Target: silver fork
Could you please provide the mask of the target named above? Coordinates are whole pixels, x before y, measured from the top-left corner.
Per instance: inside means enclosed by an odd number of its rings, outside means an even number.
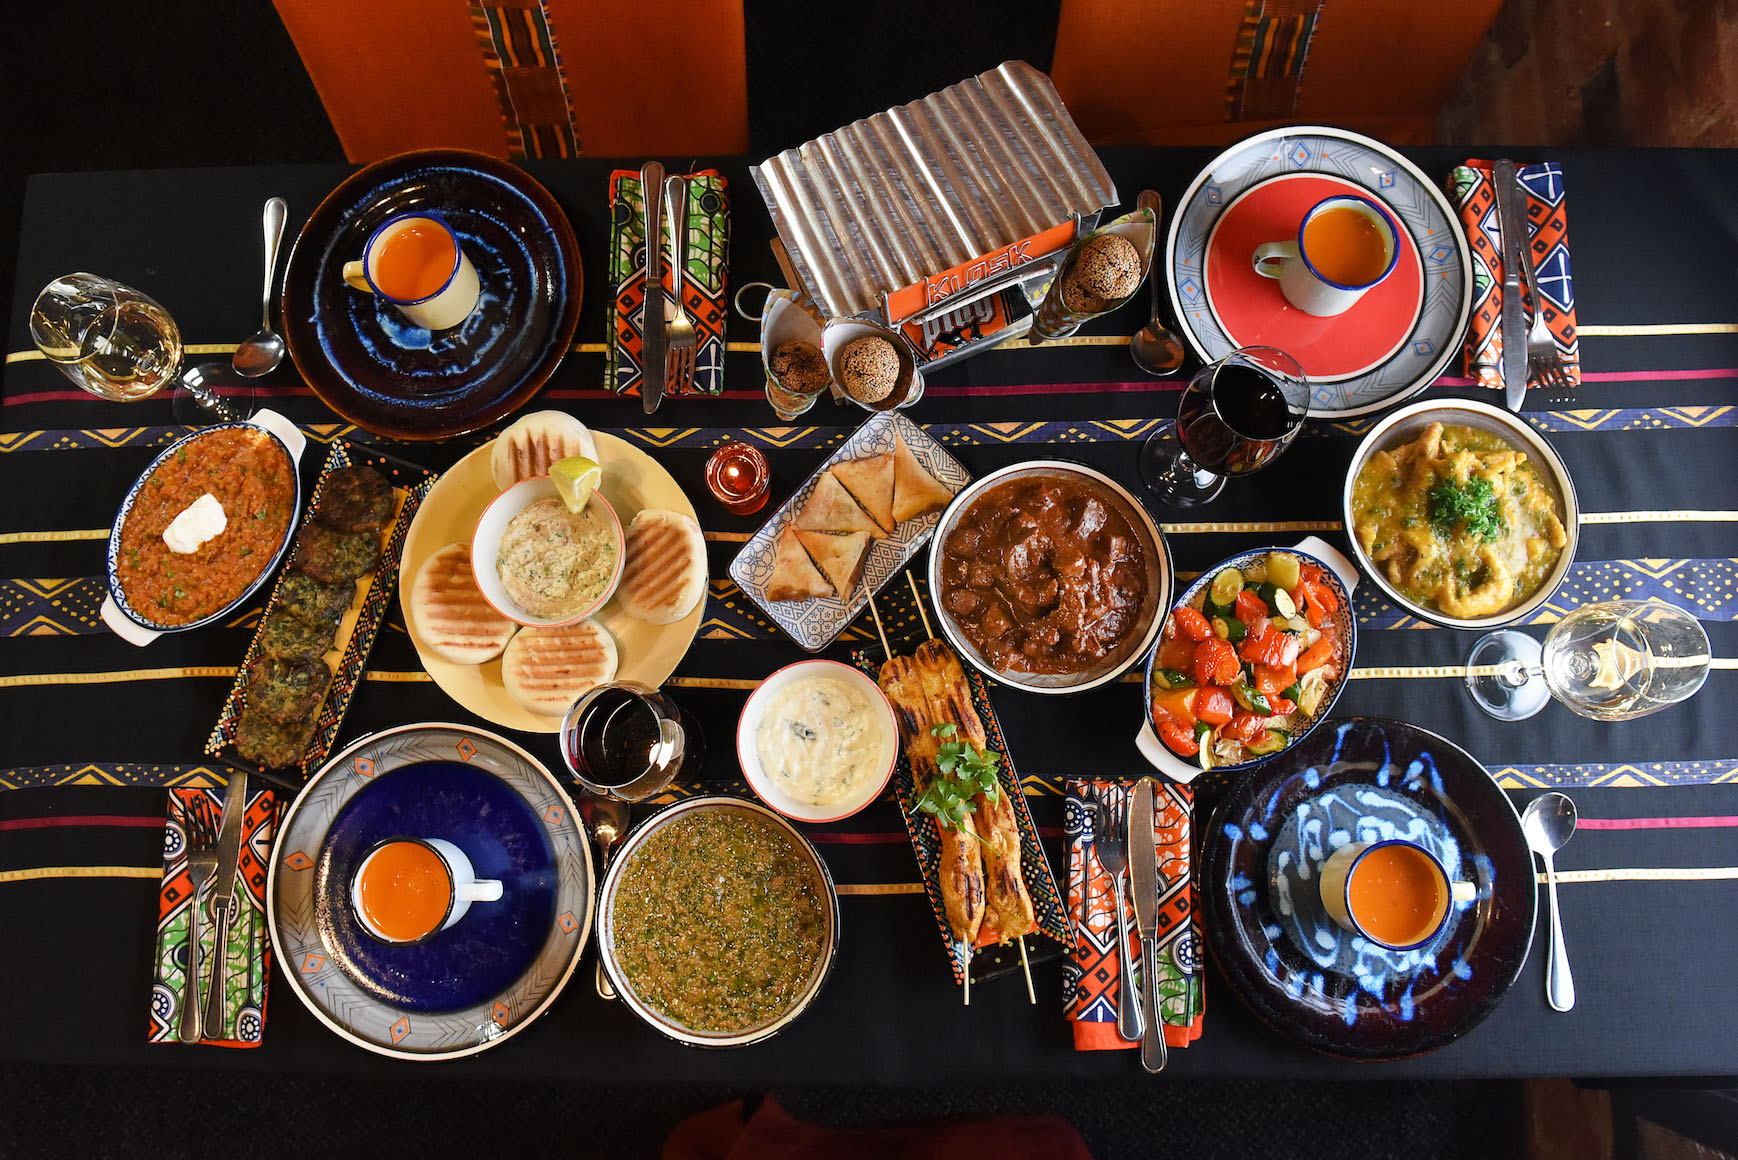
[[[674,315],[667,322],[666,393],[673,394],[690,389],[696,371],[698,336],[695,326],[685,310],[683,280],[686,255],[687,178],[671,175],[665,181],[665,199],[672,237],[672,294],[674,302]]]
[[[1527,337],[1528,377],[1556,390],[1569,391],[1572,386],[1544,314],[1544,300],[1538,288],[1532,252],[1530,224],[1528,224],[1525,237],[1521,238],[1522,268],[1533,306],[1532,321]],[[1517,178],[1515,191],[1523,222],[1530,223],[1530,217],[1526,212],[1527,198],[1525,186]]]
[[[178,1031],[181,1042],[197,1043],[203,1036],[201,992],[201,916],[204,890],[215,874],[218,862],[216,846],[217,830],[207,811],[184,807],[183,822],[189,847],[186,863],[191,890],[187,943],[187,968]]]
[[[1129,948],[1129,934],[1125,888],[1127,867],[1125,826],[1127,811],[1102,801],[1094,800],[1094,838],[1100,863],[1112,878],[1116,919],[1120,980],[1118,1002],[1118,1032],[1125,1041],[1138,1042],[1144,1034],[1144,1018],[1136,989],[1133,984],[1134,975]]]

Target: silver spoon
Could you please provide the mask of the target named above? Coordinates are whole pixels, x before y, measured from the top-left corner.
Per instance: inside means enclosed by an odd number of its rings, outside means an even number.
[[[256,408],[251,384],[237,374],[229,363],[211,362],[185,368],[178,378],[172,402],[172,412],[176,423],[187,426],[200,426],[244,420],[252,416]],[[227,398],[219,395],[218,388],[229,388],[231,392]]]
[[[1165,324],[1162,318],[1163,277],[1156,265],[1149,273],[1151,303],[1150,318],[1146,326],[1132,337],[1130,345],[1131,358],[1139,368],[1151,375],[1163,376],[1175,373],[1182,365],[1187,355],[1183,343]],[[1153,210],[1156,232],[1162,220],[1162,199],[1155,191],[1142,191],[1137,200],[1137,208]]]
[[[1575,1005],[1575,991],[1560,921],[1556,876],[1553,861],[1554,854],[1566,844],[1576,828],[1577,812],[1572,800],[1562,793],[1549,792],[1530,802],[1522,816],[1522,827],[1530,849],[1543,860],[1546,872],[1550,914],[1551,950],[1547,966],[1546,988],[1548,1001],[1554,1010],[1567,1012]]]
[[[581,798],[580,809],[582,818],[591,829],[600,854],[599,880],[607,873],[613,847],[624,835],[629,826],[631,808],[629,803],[589,794]],[[614,1000],[617,996],[609,980],[600,956],[596,969],[596,989],[599,996],[607,1000]]]
[[[232,359],[233,370],[246,377],[262,376],[277,368],[285,356],[285,341],[272,330],[270,317],[277,256],[287,217],[287,205],[283,198],[273,197],[265,203],[263,218],[265,258],[264,284],[262,295],[262,328],[239,346]]]

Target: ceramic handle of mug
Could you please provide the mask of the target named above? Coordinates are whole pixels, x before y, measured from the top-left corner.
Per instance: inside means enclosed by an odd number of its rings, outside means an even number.
[[[1198,766],[1185,761],[1167,748],[1154,731],[1150,722],[1144,722],[1136,738],[1137,749],[1148,762],[1171,780],[1180,784],[1188,784],[1202,771]]]
[[[1253,266],[1256,273],[1265,277],[1277,279],[1283,275],[1286,262],[1300,257],[1297,243],[1289,241],[1262,244],[1255,249],[1253,256]]]
[[[355,289],[368,293],[372,293],[373,289],[367,281],[364,263],[359,260],[346,262],[342,269],[342,277],[346,284]]]
[[[1477,898],[1478,887],[1473,882],[1458,881],[1451,883],[1451,897],[1454,902],[1470,902]]]
[[[457,891],[458,897],[465,901],[474,902],[490,902],[499,900],[503,896],[504,888],[499,880],[477,880],[467,885],[461,886]]]

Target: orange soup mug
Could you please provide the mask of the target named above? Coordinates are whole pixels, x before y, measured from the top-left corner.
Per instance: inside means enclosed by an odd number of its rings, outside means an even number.
[[[352,883],[351,900],[359,923],[371,936],[390,943],[416,943],[454,925],[467,913],[472,903],[500,900],[505,889],[499,880],[478,880],[471,863],[461,848],[445,840],[400,837],[383,841],[373,848],[358,867]]]
[[[1423,846],[1400,838],[1372,842],[1354,842],[1338,848],[1322,865],[1319,882],[1323,906],[1337,924],[1384,948],[1399,950],[1413,950],[1431,941],[1444,926],[1453,903],[1472,901],[1478,890],[1472,882],[1452,882],[1440,860]]]

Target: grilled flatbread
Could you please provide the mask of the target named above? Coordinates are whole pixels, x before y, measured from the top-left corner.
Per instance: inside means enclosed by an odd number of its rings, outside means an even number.
[[[656,625],[670,624],[689,616],[707,591],[705,538],[696,522],[685,514],[665,509],[644,509],[635,516],[625,536],[626,561],[616,597],[624,611],[635,618]]]
[[[531,712],[545,717],[561,717],[582,693],[614,679],[618,663],[617,646],[610,632],[595,620],[587,619],[568,626],[523,628],[510,642],[502,658],[502,681],[511,698]]]
[[[834,595],[834,589],[816,567],[798,539],[794,529],[787,526],[779,537],[772,575],[768,582],[766,594],[769,601],[792,601]]]
[[[894,458],[891,451],[879,455],[846,461],[833,465],[832,472],[881,528],[890,533],[896,528],[893,512],[894,480]]]
[[[894,474],[894,490],[892,506],[892,518],[900,523],[946,506],[952,500],[952,493],[922,466],[900,435],[896,435],[896,446],[893,452]]]
[[[418,570],[411,589],[411,625],[417,640],[437,655],[456,664],[481,664],[501,654],[519,626],[499,614],[484,598],[476,585],[467,543],[453,543],[432,554]]]
[[[551,465],[566,457],[580,455],[597,462],[598,454],[594,438],[585,424],[567,413],[555,410],[544,410],[523,416],[503,430],[492,445],[490,459],[492,474],[497,488],[504,491],[519,481],[548,473]]]
[[[885,538],[887,534],[860,506],[836,476],[830,471],[822,475],[815,489],[795,520],[795,527],[800,531],[843,533],[864,532],[875,538]]]
[[[849,599],[861,576],[870,543],[870,533],[859,531],[840,535],[808,531],[799,528],[796,533],[802,545],[842,599]]]

